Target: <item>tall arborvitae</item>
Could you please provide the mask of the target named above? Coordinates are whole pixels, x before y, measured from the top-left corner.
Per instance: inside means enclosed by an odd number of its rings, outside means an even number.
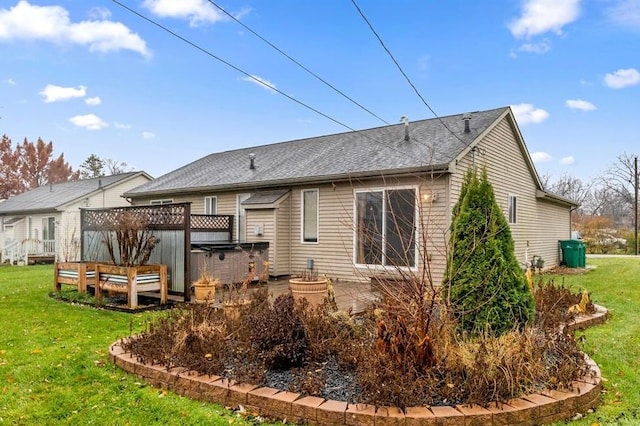
[[[516,328],[521,328],[534,318],[534,303],[523,273],[515,256],[514,245],[508,223],[496,200],[485,170],[479,179],[473,171],[467,172],[459,200],[453,210],[449,257],[445,282],[449,302],[462,330],[474,333],[486,331],[500,333]]]

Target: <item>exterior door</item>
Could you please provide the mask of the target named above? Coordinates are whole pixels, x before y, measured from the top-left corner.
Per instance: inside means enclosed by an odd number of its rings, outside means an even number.
[[[248,199],[252,195],[249,193],[242,193],[237,195],[237,202],[236,225],[236,234],[238,242],[246,242],[246,209],[242,206],[242,202]]]

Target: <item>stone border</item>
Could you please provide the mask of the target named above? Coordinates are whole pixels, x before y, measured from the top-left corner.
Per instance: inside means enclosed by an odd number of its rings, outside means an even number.
[[[397,407],[377,407],[367,404],[355,404],[299,394],[268,387],[260,387],[249,384],[235,383],[218,376],[206,376],[182,367],[169,369],[157,364],[146,365],[138,361],[134,355],[125,353],[119,341],[110,346],[109,357],[116,365],[128,372],[142,377],[152,385],[194,399],[234,407],[241,405],[246,409],[274,419],[283,419],[295,423],[302,422],[314,425],[373,425],[377,426],[396,425],[414,426],[515,425],[543,424],[569,419],[597,406],[601,400],[602,379],[599,367],[585,354],[585,358],[591,370],[587,375],[571,383],[571,390],[563,391],[550,390],[523,396],[504,403],[492,403],[486,408],[476,405],[409,407],[404,411]],[[600,306],[596,306],[597,313],[582,316],[569,325],[570,330],[581,329],[606,322],[608,311]]]

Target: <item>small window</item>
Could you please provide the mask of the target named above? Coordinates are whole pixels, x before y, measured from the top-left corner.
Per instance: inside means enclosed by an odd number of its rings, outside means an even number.
[[[213,215],[217,214],[217,197],[215,196],[208,196],[204,198],[205,214],[209,215]]]
[[[169,204],[173,203],[173,199],[162,199],[158,200],[152,200],[150,201],[150,205],[158,205]]]
[[[513,195],[509,195],[508,198],[508,220],[509,224],[517,224],[517,197]]]
[[[318,206],[319,192],[316,188],[315,190],[306,190],[302,191],[302,241],[316,243],[318,242]]]

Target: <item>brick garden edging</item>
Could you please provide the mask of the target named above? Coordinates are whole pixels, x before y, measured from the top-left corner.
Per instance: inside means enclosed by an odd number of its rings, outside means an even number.
[[[180,367],[169,369],[157,364],[146,365],[138,361],[134,355],[125,353],[118,340],[109,348],[110,359],[118,366],[126,371],[142,377],[150,384],[195,399],[233,407],[240,405],[251,411],[272,418],[322,425],[369,425],[373,426],[400,425],[456,426],[473,425],[526,425],[548,423],[571,418],[577,413],[583,413],[599,404],[602,388],[600,371],[595,362],[585,355],[586,360],[591,370],[586,376],[572,383],[571,390],[563,391],[550,390],[513,399],[504,404],[492,403],[486,408],[475,405],[409,407],[404,411],[396,407],[377,407],[366,404],[355,404],[299,394],[268,387],[260,387],[249,384],[238,384],[217,376],[208,376]],[[583,316],[567,326],[573,329],[584,328],[606,322],[607,309],[596,305],[597,313]]]

